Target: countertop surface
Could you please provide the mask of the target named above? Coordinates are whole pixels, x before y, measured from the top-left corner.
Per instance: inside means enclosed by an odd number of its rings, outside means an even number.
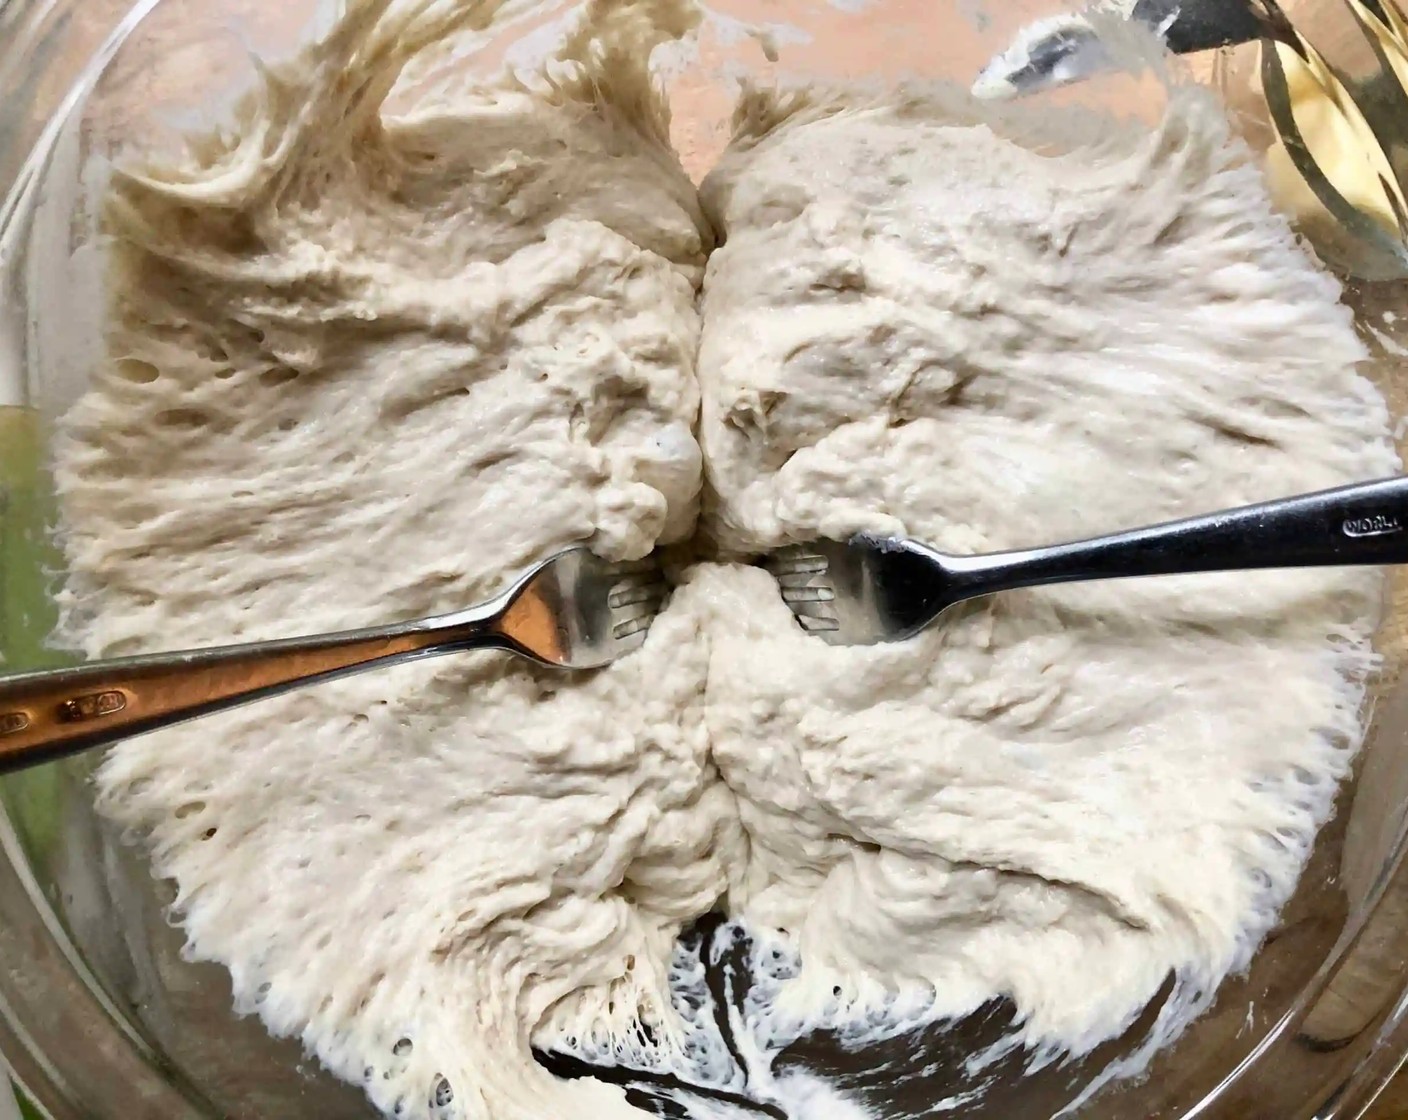
[[[1401,1074],[1398,1079],[1390,1086],[1369,1116],[1369,1120],[1408,1120],[1408,1078]]]

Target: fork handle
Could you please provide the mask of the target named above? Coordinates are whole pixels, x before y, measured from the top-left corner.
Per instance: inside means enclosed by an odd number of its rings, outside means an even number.
[[[503,646],[503,639],[495,624],[502,606],[497,601],[488,607],[405,624],[285,640],[253,643],[165,654],[94,661],[71,668],[0,677],[0,774],[312,684],[370,668],[441,653]]]
[[[942,556],[942,566],[953,576],[953,594],[964,599],[1012,589],[1079,581],[1236,570],[1408,563],[1408,477],[1392,477],[1064,544],[971,557]]]

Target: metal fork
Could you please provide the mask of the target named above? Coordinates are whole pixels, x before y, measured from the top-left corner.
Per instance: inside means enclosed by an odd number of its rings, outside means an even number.
[[[1007,590],[1070,582],[1234,570],[1408,563],[1408,476],[1368,482],[1054,546],[975,556],[946,555],[914,540],[861,535],[847,542],[819,541],[780,550],[764,563],[780,583],[782,596],[804,629],[834,645],[860,645],[902,640],[916,634],[957,603]]]
[[[582,548],[571,548],[541,563],[494,599],[464,611],[397,624],[308,637],[92,662],[72,668],[0,677],[0,773],[17,769],[319,682],[416,659],[471,650],[504,650],[557,669],[582,670],[602,667],[641,645],[668,591],[657,564],[649,560],[631,564],[610,564]]]

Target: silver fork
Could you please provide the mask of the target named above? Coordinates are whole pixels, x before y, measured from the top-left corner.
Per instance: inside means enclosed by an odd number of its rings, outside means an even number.
[[[582,670],[602,667],[641,645],[668,591],[659,569],[651,559],[633,564],[610,564],[582,548],[573,548],[544,561],[494,599],[464,611],[392,625],[299,638],[90,662],[73,668],[0,676],[0,773],[17,769],[322,681],[425,657],[474,650],[504,650],[557,669]]]
[[[1065,544],[977,556],[946,555],[914,540],[859,536],[847,542],[819,541],[780,550],[765,562],[779,583],[783,598],[804,629],[834,645],[860,645],[902,640],[916,634],[957,603],[1007,590],[1070,582],[1234,570],[1408,563],[1408,476],[1363,483]]]

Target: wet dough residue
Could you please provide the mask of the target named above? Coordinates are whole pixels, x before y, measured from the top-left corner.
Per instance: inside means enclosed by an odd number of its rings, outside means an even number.
[[[231,128],[194,141],[186,160],[124,170],[108,195],[112,361],[63,419],[56,466],[69,571],[63,632],[93,656],[328,630],[453,609],[488,595],[534,559],[576,541],[622,559],[701,534],[731,556],[860,528],[903,531],[960,552],[1038,543],[1392,472],[1384,402],[1354,370],[1361,351],[1334,282],[1308,262],[1211,104],[1180,96],[1158,129],[1120,133],[1099,150],[1046,159],[991,131],[968,102],[951,95],[744,94],[731,149],[698,193],[669,149],[667,107],[643,66],[652,44],[687,34],[699,17],[683,4],[590,4],[554,63],[519,80],[472,84],[421,56],[504,17],[491,4],[358,2],[324,41],[268,73]],[[120,745],[97,774],[102,810],[146,837],[197,956],[229,966],[238,1005],[306,1046],[391,1116],[520,1119],[639,1116],[617,1086],[557,1080],[533,1063],[532,1045],[634,1055],[705,1078],[714,1060],[670,986],[674,937],[700,914],[722,907],[803,960],[756,1025],[777,1035],[816,1021],[854,1021],[900,992],[921,993],[931,1016],[963,1014],[1001,993],[1017,1001],[1026,1044],[1078,1053],[1121,1030],[1174,971],[1188,1012],[1255,948],[1290,889],[1352,752],[1380,580],[1370,571],[1207,577],[1017,593],[977,605],[906,645],[838,650],[801,635],[760,570],[718,560],[691,566],[643,652],[595,676],[563,678],[494,656],[450,659],[354,678]]]

